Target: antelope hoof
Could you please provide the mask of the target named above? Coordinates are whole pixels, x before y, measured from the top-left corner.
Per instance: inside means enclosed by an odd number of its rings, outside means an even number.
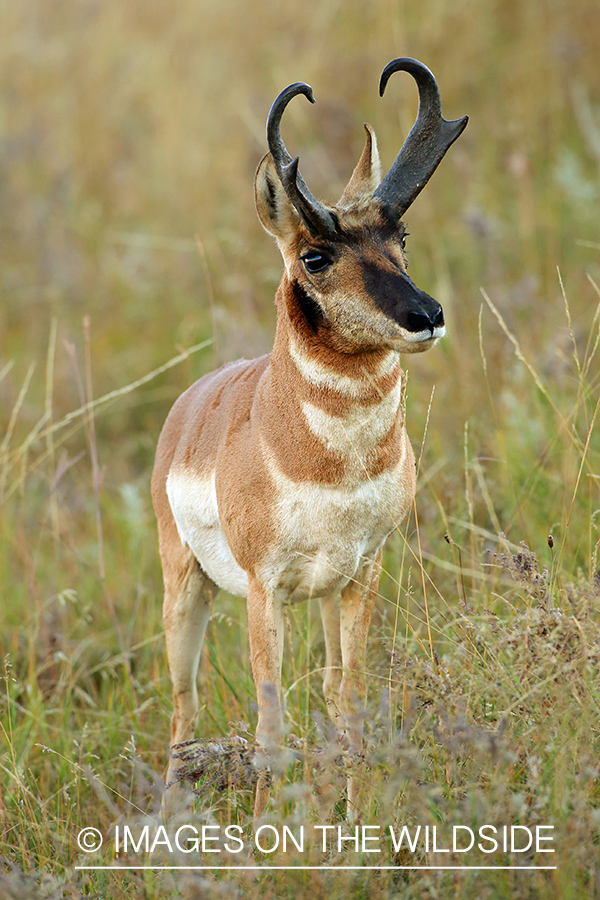
[[[269,769],[262,769],[259,773],[258,781],[256,787],[253,819],[255,824],[261,819],[265,812],[269,799],[271,783],[271,774]]]

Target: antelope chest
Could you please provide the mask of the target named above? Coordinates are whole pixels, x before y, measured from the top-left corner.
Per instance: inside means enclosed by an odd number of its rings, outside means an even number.
[[[275,509],[277,539],[260,567],[261,580],[285,602],[299,602],[311,596],[320,597],[339,591],[355,577],[366,561],[374,559],[385,540],[404,516],[412,501],[412,477],[405,467],[413,465],[412,451],[405,450],[402,460],[394,469],[372,478],[356,480],[347,485],[333,486],[291,482],[279,473],[274,478],[278,500]]]
[[[293,481],[285,476],[271,460],[269,464],[269,484],[263,501],[271,506],[271,539],[266,544],[255,572],[262,583],[283,601],[296,602],[312,596],[321,596],[340,589],[354,577],[365,559],[373,559],[386,538],[408,511],[414,494],[414,459],[408,439],[403,431],[400,459],[393,469],[369,478],[350,475],[345,483],[335,486]],[[236,560],[238,547],[247,541],[247,532],[254,526],[250,517],[241,516],[233,536],[226,537],[221,518],[214,473],[202,478],[184,470],[170,472],[167,482],[167,492],[181,541],[191,549],[202,567],[214,582],[234,595],[247,596],[248,575]]]

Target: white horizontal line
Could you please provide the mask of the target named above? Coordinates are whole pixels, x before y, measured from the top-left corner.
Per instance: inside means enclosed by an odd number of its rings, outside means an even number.
[[[407,870],[556,870],[558,866],[395,866],[391,865],[369,866],[341,866],[333,865],[311,866],[280,866],[258,865],[247,866],[243,865],[227,866],[127,866],[117,865],[99,866],[91,865],[89,866],[75,866],[75,870],[116,870],[121,869],[125,871],[136,870],[257,870]]]

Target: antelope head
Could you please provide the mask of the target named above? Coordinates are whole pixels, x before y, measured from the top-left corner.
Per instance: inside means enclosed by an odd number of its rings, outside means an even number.
[[[365,124],[366,142],[362,155],[338,203],[333,207],[320,202],[311,194],[298,170],[298,157],[291,158],[280,135],[280,121],[290,99],[301,93],[314,103],[313,90],[305,83],[294,83],[279,94],[270,111],[267,126],[268,153],[258,167],[255,182],[257,212],[265,229],[276,237],[285,265],[283,296],[292,298],[287,310],[300,309],[318,343],[348,354],[386,348],[414,354],[429,349],[446,333],[441,305],[412,282],[408,275],[405,251],[406,231],[403,216],[433,174],[445,153],[466,127],[468,116],[449,122],[442,117],[439,90],[433,74],[425,65],[409,57],[391,61],[382,72],[379,91],[382,97],[389,79],[396,70],[409,72],[417,83],[419,94],[418,117],[388,174],[382,180],[375,133]]]

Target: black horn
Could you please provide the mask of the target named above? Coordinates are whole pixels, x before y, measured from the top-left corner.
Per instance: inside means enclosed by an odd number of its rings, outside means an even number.
[[[331,236],[335,233],[336,227],[334,219],[330,214],[309,191],[298,170],[298,157],[292,159],[283,142],[280,132],[280,122],[285,108],[294,96],[302,94],[308,98],[311,103],[315,103],[312,89],[306,83],[296,83],[287,87],[278,95],[271,108],[267,123],[267,138],[269,149],[273,158],[278,176],[290,201],[314,237],[320,235]]]
[[[413,202],[430,178],[451,145],[461,134],[468,122],[468,115],[453,121],[446,121],[442,116],[439,90],[433,73],[423,64],[413,58],[400,58],[392,61],[385,67],[381,76],[379,91],[382,97],[389,79],[395,71],[405,71],[411,74],[417,83],[419,94],[419,106],[417,118],[391,169],[374,193],[374,197],[392,208],[399,219]]]

